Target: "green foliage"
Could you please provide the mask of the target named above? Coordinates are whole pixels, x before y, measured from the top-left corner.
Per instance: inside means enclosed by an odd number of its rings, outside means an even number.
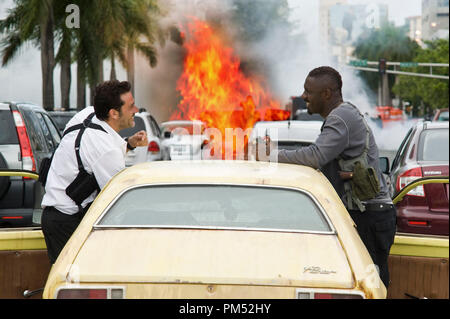
[[[409,101],[412,105],[417,106],[423,101],[424,105],[433,109],[440,108],[448,108],[449,102],[449,81],[429,78],[404,76],[400,76],[398,82],[393,88],[394,93]],[[414,62],[421,63],[429,62],[438,63],[449,63],[449,40],[440,39],[431,42],[427,42],[427,47],[417,51]],[[448,67],[433,67],[433,74],[444,75],[448,75],[449,71]],[[429,67],[415,67],[410,70],[411,72],[428,73]]]
[[[151,66],[156,66],[157,60],[155,42],[163,43],[168,34],[159,28],[158,20],[162,13],[157,0],[45,0],[53,10],[54,32],[54,38],[58,48],[56,59],[57,63],[70,54],[71,60],[81,63],[89,83],[95,83],[98,78],[100,62],[104,59],[113,56],[117,56],[123,65],[127,67],[126,50],[130,43],[143,53]],[[4,35],[0,45],[3,66],[12,61],[24,44],[30,40],[39,47],[40,34],[39,30],[41,22],[48,16],[47,6],[42,5],[43,0],[14,0],[14,7],[8,10],[7,18],[0,20],[0,34]],[[78,6],[80,10],[80,28],[69,29],[66,25],[66,19],[68,14],[65,10],[70,3]],[[140,42],[141,37],[146,42]]]
[[[419,48],[416,42],[411,40],[407,35],[407,27],[395,27],[391,22],[383,25],[380,29],[366,30],[363,34],[357,41],[355,48],[354,54],[358,59],[372,61],[377,61],[380,59],[385,59],[388,61],[411,61]],[[361,72],[361,77],[365,79],[370,88],[376,93],[379,81],[379,74],[370,72]],[[389,83],[391,89],[394,84],[394,76],[389,75]]]
[[[233,0],[232,19],[233,22],[237,27],[243,41],[258,41],[262,39],[269,30],[276,28],[282,28],[289,32],[291,26],[288,21],[289,9],[287,0]]]

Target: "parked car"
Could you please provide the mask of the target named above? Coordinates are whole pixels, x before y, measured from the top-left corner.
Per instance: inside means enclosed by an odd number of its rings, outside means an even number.
[[[51,270],[43,294],[43,298],[180,298],[184,299],[223,298],[275,298],[300,299],[337,298],[354,299],[386,297],[386,290],[343,204],[330,184],[323,175],[312,168],[296,165],[243,161],[166,161],[143,163],[124,170],[115,176],[99,195],[66,245]]]
[[[164,160],[196,160],[203,159],[203,148],[208,142],[208,138],[203,135],[205,128],[204,122],[198,121],[169,121],[161,124],[162,133],[164,138],[162,142],[165,157]]]
[[[307,110],[305,109],[298,109],[295,113],[293,117],[293,120],[302,121],[318,121],[322,122],[324,121],[323,117],[319,114],[309,114]]]
[[[58,128],[62,136],[66,125],[70,120],[70,119],[78,112],[74,110],[70,111],[50,111],[48,112],[54,121]]]
[[[310,145],[315,142],[320,133],[323,122],[316,120],[301,121],[295,120],[290,121],[263,121],[255,123],[254,127],[250,136],[249,143],[249,159],[253,160],[256,153],[256,148],[258,141],[267,136],[278,145],[278,149],[282,149],[291,150]]]
[[[400,147],[393,161],[390,174],[390,178],[392,187],[391,192],[393,196],[414,180],[436,176],[449,176],[449,122],[419,122],[409,130]],[[397,204],[398,218],[398,232],[438,235],[449,235],[449,226],[448,222],[449,216],[449,184],[428,184],[414,188]]]
[[[435,114],[433,118],[433,121],[449,121],[449,109],[447,108],[443,109],[440,109],[436,110]]]
[[[26,103],[5,102],[0,104],[0,168],[17,170],[38,171],[41,161],[45,158],[51,156],[61,140],[60,132],[48,113],[42,107]],[[41,203],[44,191],[40,183],[26,177],[11,177],[0,177],[0,226],[6,227],[25,226],[30,226],[34,223],[40,223]]]
[[[131,166],[142,162],[162,160],[163,156],[163,152],[161,149],[161,130],[157,122],[152,115],[143,109],[141,109],[139,113],[136,113],[134,117],[135,125],[134,127],[121,130],[118,134],[125,138],[129,137],[142,130],[146,131],[149,143],[147,147],[138,147],[133,150],[129,150],[126,155],[125,162],[126,166]]]

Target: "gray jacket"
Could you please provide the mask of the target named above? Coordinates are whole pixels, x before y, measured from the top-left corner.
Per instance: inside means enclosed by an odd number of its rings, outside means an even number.
[[[364,150],[366,142],[366,127],[363,122],[362,117],[358,109],[350,104],[345,102],[332,110],[325,120],[320,134],[314,144],[294,150],[279,150],[277,157],[279,163],[289,163],[309,166],[317,169],[321,169],[328,165],[339,157],[346,159],[354,158],[362,154]],[[380,170],[379,165],[379,152],[372,132],[369,127],[370,135],[369,140],[368,163],[376,170],[380,184],[380,191],[376,197],[364,203],[385,203],[392,204],[387,185],[383,175]],[[341,197],[345,205],[345,198]],[[337,186],[330,180],[335,187]]]

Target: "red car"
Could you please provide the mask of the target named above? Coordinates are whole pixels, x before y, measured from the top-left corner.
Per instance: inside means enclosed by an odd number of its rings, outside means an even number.
[[[444,176],[448,177],[449,173],[449,122],[419,122],[408,132],[400,147],[392,164],[390,176],[392,194],[396,194],[407,185],[417,179],[427,177]],[[449,184],[428,184],[413,188],[397,205],[397,232],[449,236]]]

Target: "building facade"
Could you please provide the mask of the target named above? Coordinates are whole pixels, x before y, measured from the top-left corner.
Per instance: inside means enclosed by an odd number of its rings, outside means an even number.
[[[449,0],[422,0],[422,40],[432,40],[440,38],[449,38]]]

